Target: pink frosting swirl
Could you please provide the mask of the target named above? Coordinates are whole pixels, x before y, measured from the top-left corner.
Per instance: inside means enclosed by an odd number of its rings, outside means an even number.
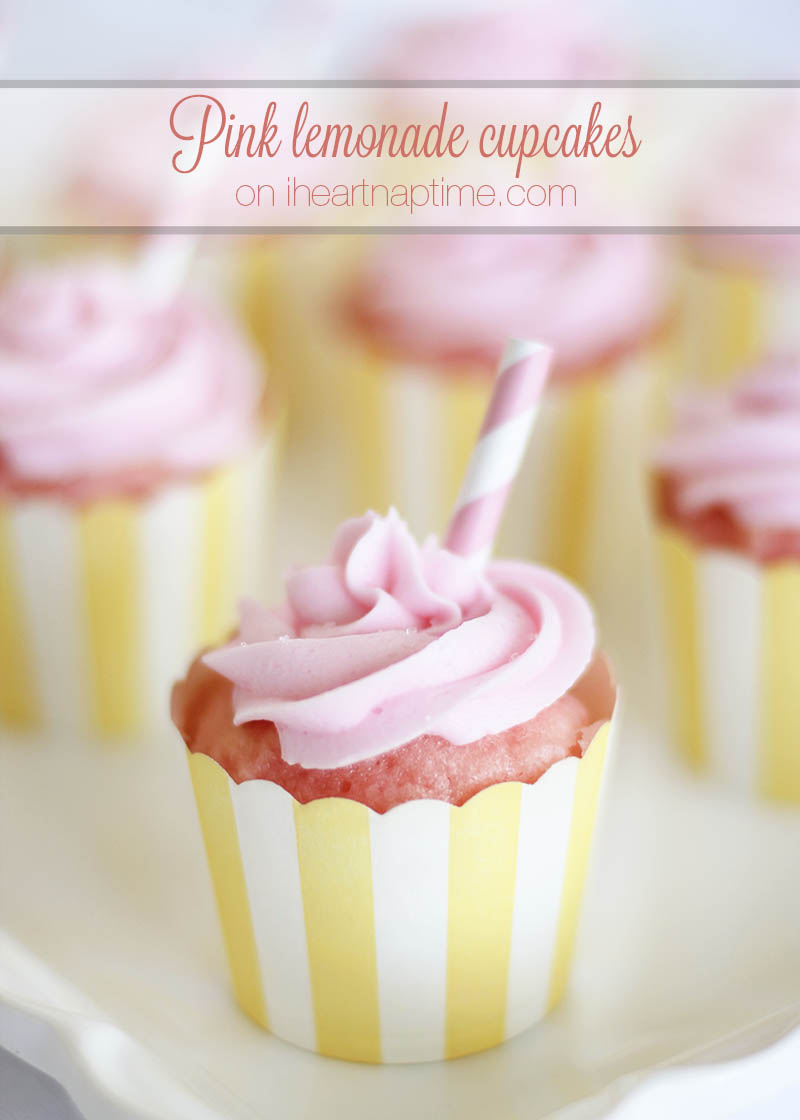
[[[200,472],[236,457],[256,439],[262,382],[255,357],[230,321],[186,295],[160,307],[148,302],[136,287],[132,273],[114,262],[85,261],[34,267],[13,276],[0,291],[0,473],[14,484],[67,486],[71,481],[123,475],[127,471],[178,474]]]
[[[594,630],[591,611],[581,593],[551,571],[516,562],[495,562],[479,573],[465,559],[438,546],[433,537],[419,547],[398,515],[392,510],[385,519],[373,513],[346,522],[338,529],[328,564],[297,569],[287,578],[287,604],[272,611],[250,601],[242,604],[240,630],[233,644],[205,655],[205,663],[234,683],[235,724],[267,719],[277,725],[284,761],[310,768],[335,768],[385,753],[426,732],[462,745],[527,721],[563,695],[578,680],[593,654]]]
[[[632,346],[657,327],[665,315],[666,280],[656,239],[637,236],[399,235],[397,236],[381,240],[364,263],[350,302],[353,315],[383,346],[405,357],[439,361],[471,361],[493,365],[507,336],[541,338],[556,349],[558,373],[578,372]]]
[[[730,512],[739,524],[758,530],[800,529],[800,359],[774,358],[725,394],[700,393],[687,394],[678,404],[674,432],[657,451],[654,463],[672,481],[673,501],[679,514],[692,518],[720,506]]]

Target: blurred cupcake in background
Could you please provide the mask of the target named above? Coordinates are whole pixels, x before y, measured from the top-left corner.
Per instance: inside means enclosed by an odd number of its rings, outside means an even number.
[[[690,374],[708,385],[724,383],[738,375],[742,368],[774,350],[800,349],[800,236],[790,233],[716,233],[699,230],[684,242],[684,272],[681,305],[682,375]],[[686,221],[697,227],[774,226],[797,225],[796,186],[800,169],[800,115],[793,104],[772,100],[768,108],[726,134],[717,152],[704,158],[704,176],[696,181],[685,209]]]
[[[0,290],[0,720],[20,729],[63,729],[93,737],[131,735],[157,725],[166,717],[166,686],[194,647],[220,639],[232,624],[238,594],[263,587],[266,565],[263,532],[275,434],[258,362],[236,327],[220,310],[187,294],[160,303],[143,290],[139,273],[117,261],[83,258],[18,269]]]
[[[640,562],[647,522],[643,459],[663,368],[669,305],[667,276],[658,241],[638,236],[465,235],[391,236],[374,242],[342,304],[343,355],[336,377],[354,429],[355,473],[361,504],[386,509],[390,494],[402,502],[413,530],[422,535],[439,525],[453,501],[488,395],[493,371],[505,334],[540,337],[556,348],[557,361],[537,424],[537,434],[521,472],[501,540],[501,549],[548,563],[590,588],[605,625],[616,591],[623,595],[625,610],[635,609],[626,566]],[[626,541],[625,557],[621,558],[613,542]]]
[[[186,90],[140,90],[132,100],[128,90],[77,128],[71,156],[52,206],[63,222],[103,229],[103,250],[135,264],[153,297],[167,299],[178,290],[191,267],[193,289],[233,304],[238,297],[238,258],[241,247],[237,236],[202,236],[197,232],[206,224],[218,224],[215,207],[228,189],[224,167],[204,165],[191,175],[180,175],[172,168],[172,157],[178,143],[169,130],[170,110]],[[79,251],[95,253],[98,233],[53,238],[43,243],[48,257],[73,256]],[[188,134],[199,129],[204,105],[200,101],[186,106],[179,121]],[[108,232],[112,227],[125,229],[124,233]]]
[[[423,18],[406,16],[375,32],[361,18],[350,36],[360,47],[343,56],[338,69],[355,78],[376,82],[421,81],[614,79],[634,76],[636,68],[627,51],[619,46],[622,29],[609,30],[588,4],[567,5],[541,0],[533,3],[492,6],[474,12]],[[257,252],[251,257],[251,282],[246,289],[249,320],[257,332],[263,329],[270,338],[275,365],[281,369],[291,395],[296,432],[315,440],[339,399],[338,383],[331,365],[331,331],[337,332],[338,290],[349,285],[369,242],[368,237],[337,236],[293,238],[292,252],[280,260],[278,283],[269,261],[260,266]],[[389,87],[373,90],[374,119],[388,122],[409,119],[438,120],[443,100],[453,96],[445,89],[393,89]],[[586,106],[586,90],[525,90],[528,103],[534,98],[538,113],[568,112],[574,97]],[[430,179],[435,168],[433,161],[391,160],[391,180]],[[470,105],[483,114],[486,102],[477,91],[461,91],[457,119],[467,118]],[[258,267],[266,269],[275,298],[268,302],[259,294]],[[439,210],[439,220],[461,225],[459,218]],[[352,167],[344,167],[343,182],[352,179]]]
[[[800,411],[800,358],[771,358],[726,392],[696,391],[679,400],[672,431],[654,456],[656,515],[660,526],[664,613],[677,745],[691,765],[744,791],[800,803]]]

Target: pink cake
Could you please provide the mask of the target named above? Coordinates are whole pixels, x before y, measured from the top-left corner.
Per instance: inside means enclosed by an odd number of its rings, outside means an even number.
[[[273,781],[303,803],[322,797],[347,797],[382,812],[411,799],[436,799],[460,805],[488,785],[508,781],[535,782],[554,762],[584,754],[597,723],[609,716],[607,670],[597,668],[591,612],[583,597],[562,578],[544,569],[514,562],[494,562],[482,573],[431,539],[420,548],[393,511],[386,519],[370,513],[339,528],[328,564],[295,570],[287,580],[287,603],[271,611],[251,602],[242,605],[240,631],[229,645],[197,659],[173,693],[173,718],[190,750],[213,757],[237,783],[257,779]]]
[[[677,407],[673,432],[655,456],[656,503],[659,516],[704,547],[737,550],[762,563],[800,557],[800,359],[785,357],[772,359],[748,375],[728,393],[687,393]]]

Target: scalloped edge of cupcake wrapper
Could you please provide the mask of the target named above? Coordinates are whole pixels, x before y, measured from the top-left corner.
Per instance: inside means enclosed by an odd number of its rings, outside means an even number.
[[[763,565],[733,551],[697,547],[680,531],[662,526],[659,532],[660,569],[668,676],[671,684],[676,744],[691,767],[747,794],[800,804],[800,655],[797,648],[800,631],[800,560]]]
[[[103,499],[78,508],[57,499],[38,497],[0,502],[0,723],[22,732],[39,730],[81,732],[91,740],[129,738],[152,728],[169,726],[168,688],[198,647],[222,640],[235,623],[235,604],[241,593],[260,591],[266,565],[265,515],[268,510],[280,424],[276,420],[252,454],[195,482],[173,484],[144,500]]]
[[[453,1058],[494,1046],[540,1020],[562,996],[569,970],[612,718],[599,725],[583,757],[560,760],[534,784],[506,783],[487,788],[460,807],[433,800],[409,801],[381,816],[358,802],[331,797],[300,805],[284,789],[268,781],[235,782],[209,756],[187,753],[236,998],[250,1017],[286,1041],[331,1057],[367,1062],[412,1062]]]

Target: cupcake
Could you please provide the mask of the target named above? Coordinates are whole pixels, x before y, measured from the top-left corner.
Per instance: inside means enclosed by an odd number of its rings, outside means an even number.
[[[456,1057],[496,1045],[541,1018],[561,997],[567,978],[615,694],[604,659],[596,651],[592,613],[580,591],[552,571],[519,562],[494,562],[482,569],[430,538],[420,547],[394,511],[348,520],[337,530],[327,563],[294,569],[286,580],[286,602],[273,610],[247,600],[233,641],[198,658],[173,693],[173,718],[185,741],[237,999],[248,1014],[285,1040],[329,1056],[369,1062],[404,1062]]]
[[[682,305],[682,370],[695,372],[707,385],[730,382],[747,364],[753,364],[771,352],[800,349],[800,237],[790,233],[706,233],[702,227],[790,226],[798,171],[798,145],[800,116],[795,108],[779,101],[726,136],[707,172],[695,185],[687,205],[688,222],[699,229],[684,243],[685,271]]]
[[[112,261],[84,259],[22,269],[0,287],[0,717],[8,726],[76,731],[89,737],[131,735],[166,722],[166,693],[171,680],[198,643],[219,640],[234,622],[236,596],[249,588],[260,589],[265,564],[261,537],[273,439],[259,365],[232,322],[216,309],[186,294],[161,305],[148,299],[130,270]]]
[[[611,32],[589,3],[560,4],[552,0],[529,0],[525,3],[502,3],[480,12],[442,13],[426,18],[407,14],[372,32],[361,20],[356,34],[350,36],[329,76],[354,78],[375,86],[368,104],[363,89],[359,101],[368,117],[379,122],[438,119],[447,90],[397,87],[404,82],[543,80],[554,81],[631,79],[637,68],[626,50],[620,48],[620,34]],[[291,250],[276,261],[255,251],[249,257],[245,288],[249,320],[254,331],[268,340],[273,363],[286,377],[295,428],[313,441],[326,426],[340,399],[336,339],[342,325],[335,306],[340,290],[349,285],[366,237],[321,236],[287,239]],[[570,116],[570,108],[578,98],[585,113],[587,91],[551,88],[525,91],[534,98],[538,114]],[[435,168],[429,159],[416,164],[408,159],[392,161],[390,180],[409,182],[429,180]],[[475,91],[460,91],[449,99],[458,106],[457,119],[482,125],[485,106]],[[339,175],[329,157],[326,161],[328,182],[347,182],[353,169],[344,160]],[[414,509],[396,498],[417,532]],[[484,159],[472,170],[478,181],[487,173]],[[548,175],[549,160],[541,159],[537,176]],[[357,508],[363,508],[363,496],[356,496]],[[451,224],[461,224],[457,216],[450,215]],[[310,166],[308,174],[313,180],[316,169]]]
[[[499,546],[508,554],[537,559],[565,573],[590,589],[604,623],[632,610],[631,576],[646,546],[646,494],[641,469],[660,380],[668,292],[658,244],[644,236],[418,236],[383,238],[364,260],[341,313],[345,343],[338,383],[355,425],[355,478],[360,504],[382,508],[394,494],[417,535],[432,531],[450,507],[490,390],[491,373],[506,332],[538,335],[556,347],[557,361],[537,424],[537,435],[521,472]],[[613,538],[628,540],[625,558],[608,546]]]
[[[775,358],[756,369],[726,393],[695,392],[679,402],[673,431],[655,455],[656,510],[660,525],[667,628],[678,745],[693,767],[716,776],[739,789],[787,801],[800,801],[800,750],[798,744],[800,677],[797,636],[800,631],[800,359]]]

